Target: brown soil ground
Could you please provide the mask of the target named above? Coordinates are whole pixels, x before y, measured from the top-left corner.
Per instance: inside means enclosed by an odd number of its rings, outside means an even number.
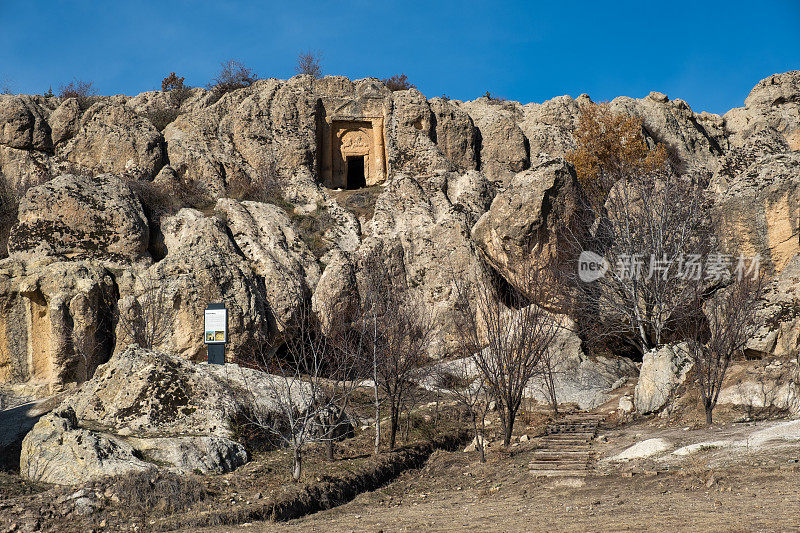
[[[363,494],[346,505],[285,523],[256,523],[199,530],[209,533],[228,531],[304,531],[329,533],[363,531],[562,531],[799,531],[800,523],[800,444],[782,442],[753,452],[704,450],[678,465],[645,460],[616,465],[601,464],[586,478],[536,478],[527,469],[536,445],[533,441],[513,447],[510,452],[495,450],[489,453],[487,464],[477,463],[475,455],[461,452],[436,452],[423,469],[406,473],[395,483],[376,491]],[[659,429],[651,419],[611,430],[597,444],[599,454],[614,453],[628,442],[658,436],[688,435],[693,440],[713,439],[721,433],[735,436],[748,430],[740,424],[726,424],[720,427],[685,430],[681,428]]]

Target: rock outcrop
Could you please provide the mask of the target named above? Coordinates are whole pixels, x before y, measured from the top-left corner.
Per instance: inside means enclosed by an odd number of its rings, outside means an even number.
[[[253,202],[238,202],[227,199],[219,199],[215,210],[223,215],[232,237],[238,248],[252,266],[256,274],[263,279],[268,303],[278,329],[282,331],[291,326],[296,317],[296,313],[310,296],[320,277],[320,269],[315,257],[300,237],[285,211],[275,205]]]
[[[765,266],[778,274],[796,254],[800,253],[800,167],[800,153],[790,152],[764,155],[757,159],[743,171],[727,182],[725,189],[716,197],[713,213],[718,231],[730,254],[750,256],[760,255]]]
[[[155,341],[151,347],[193,359],[202,359],[205,354],[202,336],[204,310],[208,303],[225,303],[229,311],[229,348],[231,357],[242,357],[269,339],[262,336],[270,331],[269,310],[264,282],[258,276],[229,236],[228,229],[218,217],[207,216],[194,209],[182,209],[176,214],[162,220],[161,227],[167,254],[161,261],[150,266],[130,269],[117,279],[121,298],[118,304],[121,320],[117,330],[120,347],[138,340],[130,331],[149,331],[148,337]],[[160,323],[153,318],[153,312],[164,321]]]
[[[587,218],[582,211],[581,195],[574,170],[561,158],[539,162],[535,167],[515,175],[509,182],[507,187],[495,197],[488,211],[480,218],[472,229],[472,237],[493,265],[502,272],[512,284],[529,262],[542,266],[549,264],[554,266],[562,263],[573,265],[576,246],[569,242],[580,242],[581,235],[587,231],[585,227]]]
[[[140,179],[155,176],[165,162],[164,139],[160,132],[146,119],[136,114],[125,106],[107,102],[98,102],[93,105],[81,116],[76,132],[66,141],[56,147],[56,152],[59,157],[91,172],[105,172],[131,176]],[[70,137],[72,127],[69,115],[65,113],[63,117],[64,130],[59,136],[65,139]]]
[[[68,384],[84,381],[90,377],[98,365],[106,360],[113,349],[113,340],[110,308],[114,301],[114,282],[107,270],[92,263],[75,261],[61,262],[50,259],[31,261],[10,258],[0,262],[0,304],[4,310],[0,317],[0,382],[10,384],[21,392],[42,396],[53,394]]]
[[[26,478],[63,484],[73,484],[105,476],[152,468],[165,468],[180,472],[227,472],[245,463],[248,455],[243,446],[233,439],[231,423],[239,409],[245,406],[262,414],[278,413],[275,394],[289,394],[283,381],[263,373],[234,365],[196,365],[180,357],[144,350],[135,346],[116,354],[54,412],[40,419],[24,441],[19,471]],[[303,406],[302,395],[294,400],[297,406]],[[303,394],[295,384],[291,394]]]
[[[760,81],[752,90],[745,100],[745,107],[729,110],[724,116],[726,129],[733,146],[740,145],[751,135],[766,128],[772,129],[782,134],[792,150],[800,150],[800,71],[796,70],[770,76]]]
[[[44,184],[29,189],[20,204],[17,224],[11,229],[8,245],[9,254],[19,253],[49,255],[75,260],[96,259],[118,262],[135,262],[146,257],[149,240],[149,227],[140,202],[123,180],[110,174],[103,174],[98,176],[76,175],[63,175]]]

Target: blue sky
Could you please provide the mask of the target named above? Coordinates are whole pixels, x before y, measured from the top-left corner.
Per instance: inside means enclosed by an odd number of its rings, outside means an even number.
[[[322,51],[324,72],[354,78],[405,73],[428,98],[445,94],[452,98],[473,99],[488,90],[496,95],[524,102],[539,102],[558,95],[588,93],[597,101],[621,95],[641,97],[654,89],[686,100],[695,111],[722,112],[741,105],[755,82],[775,72],[800,69],[800,0],[658,2],[646,1],[542,2],[502,1],[455,2],[301,1],[262,2],[230,0],[88,1],[0,0],[0,75],[16,92],[41,93],[76,78],[93,81],[99,94],[135,94],[160,87],[160,79],[174,70],[192,85],[205,85],[226,58],[237,58],[253,68],[261,77],[291,77],[298,52],[309,49]]]

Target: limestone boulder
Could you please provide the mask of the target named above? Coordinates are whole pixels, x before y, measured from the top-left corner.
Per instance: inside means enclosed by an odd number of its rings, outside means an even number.
[[[478,130],[480,138],[480,170],[485,173],[488,178],[494,180],[504,180],[528,168],[530,164],[530,149],[528,140],[517,123],[521,115],[516,103],[499,101],[482,97],[474,101],[461,103],[460,107],[469,114]]]
[[[800,71],[795,70],[770,76],[760,81],[752,90],[745,100],[745,107],[729,110],[724,116],[725,128],[733,145],[740,145],[752,134],[769,127],[782,134],[792,150],[800,150]]]
[[[471,228],[489,209],[497,191],[493,183],[488,180],[482,172],[472,170],[462,174],[458,173],[448,174],[447,179],[446,194],[449,200],[456,208],[462,210],[467,216],[468,222]]]
[[[330,328],[334,320],[346,319],[356,312],[358,305],[358,291],[354,264],[348,255],[336,248],[327,258],[327,262],[314,291],[311,302],[313,311],[321,321],[323,328]]]
[[[472,238],[495,267],[512,283],[520,267],[528,261],[542,265],[552,261],[570,263],[576,247],[568,244],[585,233],[586,216],[582,211],[582,203],[574,169],[561,158],[550,158],[538,162],[536,166],[512,177],[504,190],[497,194],[487,212],[481,216],[472,229]]]
[[[746,415],[753,416],[776,413],[800,414],[800,383],[798,383],[798,368],[797,361],[780,357],[766,357],[765,359],[752,361],[738,361],[733,363],[726,374],[718,399],[718,404],[742,409]]]
[[[97,366],[107,360],[113,348],[112,339],[111,309],[114,301],[114,280],[106,270],[92,263],[76,261],[60,262],[53,259],[29,260],[10,258],[0,262],[0,304],[4,310],[0,317],[0,383],[7,384],[19,392],[35,396],[47,396],[65,388],[71,383],[78,383],[90,378]]]
[[[183,209],[174,215],[161,220],[161,230],[167,252],[165,257],[151,266],[142,265],[128,269],[117,278],[121,297],[119,303],[120,322],[117,327],[118,349],[129,343],[148,339],[151,347],[178,354],[189,359],[203,359],[205,355],[202,332],[205,309],[208,303],[225,303],[229,311],[229,353],[231,357],[244,356],[260,342],[267,341],[261,335],[269,331],[269,306],[263,280],[259,278],[229,235],[227,228],[218,217],[208,217],[194,209]]]
[[[146,350],[134,345],[114,354],[108,362],[99,367],[93,378],[62,403],[62,407],[71,407],[82,424],[123,436],[144,439],[188,435],[232,437],[231,419],[245,405],[262,413],[278,413],[278,395],[290,394],[286,384],[279,378],[262,372],[230,363],[223,365],[195,364],[180,356]],[[308,395],[308,390],[298,385],[292,388],[293,400],[296,405],[303,405],[303,395]]]
[[[234,241],[259,277],[263,279],[269,307],[280,331],[288,328],[296,317],[296,313],[311,295],[320,278],[320,270],[316,259],[301,238],[284,210],[274,205],[255,202],[239,202],[228,199],[219,199],[216,205],[216,211],[223,215]]]
[[[129,176],[138,179],[153,179],[166,161],[163,136],[148,120],[138,115],[123,105],[108,101],[101,101],[92,105],[81,117],[77,131],[72,138],[56,147],[56,154],[61,158],[91,172],[105,172]]]
[[[53,143],[51,135],[51,129],[47,121],[50,110],[44,106],[42,101],[38,101],[40,97],[24,95],[0,95],[0,144],[13,148],[44,151],[52,150]]]
[[[76,135],[80,126],[80,120],[82,113],[79,102],[76,98],[68,98],[61,103],[50,115],[48,120],[50,126],[53,145],[57,145],[70,139]]]
[[[726,188],[714,198],[712,214],[719,234],[729,253],[737,256],[741,254],[748,256],[760,255],[765,266],[778,274],[800,250],[798,230],[800,222],[800,152],[762,155],[745,170],[729,181]]]
[[[289,382],[262,372],[232,364],[218,365],[194,364],[181,357],[142,349],[132,346],[115,355],[97,370],[93,378],[65,400],[56,411],[40,419],[24,440],[20,464],[22,477],[62,484],[79,483],[110,475],[117,476],[133,471],[159,468],[181,473],[200,471],[204,473],[221,473],[235,469],[249,460],[244,447],[233,439],[233,422],[244,408],[264,420],[281,420],[280,402],[289,397],[299,409],[307,409],[310,396],[307,384]]]
[[[140,202],[123,180],[109,173],[96,176],[78,175],[64,175],[28,190],[19,206],[18,223],[11,229],[8,245],[9,253],[41,253],[73,259],[92,258],[123,262],[140,260],[146,257],[149,237],[149,227]]]
[[[72,409],[67,408],[57,410],[42,417],[23,440],[20,461],[20,475],[26,479],[55,484],[76,484],[108,476],[124,475],[129,473],[148,470],[155,467],[136,457],[136,451],[131,445],[112,435],[91,431],[80,427]]]
[[[634,394],[634,402],[637,412],[644,414],[652,413],[661,410],[672,399],[677,388],[685,382],[687,376],[692,366],[685,343],[677,345],[665,345],[644,354],[639,377]]]

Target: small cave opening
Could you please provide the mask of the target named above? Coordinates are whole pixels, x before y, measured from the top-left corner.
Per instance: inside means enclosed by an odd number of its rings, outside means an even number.
[[[346,156],[346,189],[351,190],[358,189],[366,187],[365,164],[365,157],[363,156]]]

